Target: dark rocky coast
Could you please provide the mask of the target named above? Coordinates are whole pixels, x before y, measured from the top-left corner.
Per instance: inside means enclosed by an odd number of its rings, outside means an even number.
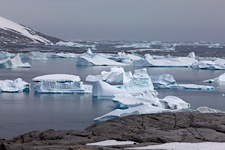
[[[28,150],[32,149],[39,150],[56,150],[89,149],[122,149],[127,147],[131,147],[142,146],[153,144],[158,144],[170,142],[225,142],[225,114],[221,113],[217,113],[205,114],[194,112],[179,112],[175,113],[150,114],[146,115],[136,115],[107,121],[94,124],[81,131],[69,130],[48,130],[43,132],[35,131],[19,136],[11,140],[0,140],[0,150]],[[133,141],[137,144],[118,146],[99,147],[95,146],[86,146],[86,143],[90,143],[97,142],[105,140],[113,140],[111,139],[122,141]]]

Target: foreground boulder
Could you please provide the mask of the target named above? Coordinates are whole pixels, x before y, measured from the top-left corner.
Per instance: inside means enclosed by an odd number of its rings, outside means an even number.
[[[81,148],[94,149],[99,148],[95,146],[86,146],[87,143],[91,143],[106,140],[110,140],[112,139],[122,141],[133,141],[137,144],[129,145],[118,146],[104,147],[107,149],[121,148],[154,144],[158,144],[172,142],[225,142],[225,113],[205,113],[205,114],[194,112],[178,112],[176,113],[167,113],[144,115],[140,115],[128,116],[123,118],[115,119],[104,122],[100,122],[90,126],[82,131],[66,130],[54,131],[56,130],[48,130],[43,132],[39,132],[35,131],[17,137],[11,140],[0,140],[0,149],[35,149],[39,150],[46,149],[77,149]]]

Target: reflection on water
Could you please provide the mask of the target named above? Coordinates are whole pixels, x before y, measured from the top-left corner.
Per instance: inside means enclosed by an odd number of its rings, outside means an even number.
[[[93,119],[113,110],[113,103],[109,100],[104,100],[92,99],[91,94],[79,95],[81,94],[33,94],[32,90],[30,93],[0,93],[0,138],[10,138],[23,133],[35,130],[58,129],[82,129],[93,123]],[[193,109],[203,105],[221,110],[225,110],[225,97],[222,95],[225,94],[225,85],[202,83],[203,80],[214,78],[223,73],[223,71],[199,70],[188,68],[160,68],[156,67],[154,68],[148,68],[148,73],[153,76],[167,73],[173,75],[178,83],[187,83],[211,85],[216,87],[216,91],[187,91],[163,89],[164,90],[158,90],[160,99],[161,98],[168,95],[175,95],[190,103]],[[109,71],[111,67],[109,66],[83,67],[77,67],[75,64],[76,59],[50,59],[46,61],[30,61],[32,68],[18,69],[1,69],[0,80],[9,79],[14,79],[19,77],[33,85],[32,78],[41,75],[56,73],[62,73],[79,75],[83,81],[88,74],[100,74],[101,70]],[[135,69],[131,66],[125,66],[125,71],[132,71]]]

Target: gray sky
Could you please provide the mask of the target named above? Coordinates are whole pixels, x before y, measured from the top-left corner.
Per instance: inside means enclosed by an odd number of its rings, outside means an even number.
[[[220,42],[225,40],[225,0],[0,0],[0,16],[7,18],[30,27],[43,33],[65,39],[88,39],[99,40],[103,39],[118,40],[122,39],[127,40],[164,40],[189,41],[216,41]]]

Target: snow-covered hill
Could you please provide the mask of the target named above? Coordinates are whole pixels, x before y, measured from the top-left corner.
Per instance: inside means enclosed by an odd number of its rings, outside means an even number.
[[[35,31],[30,28],[27,27],[14,22],[0,16],[0,46],[6,46],[20,44],[40,44],[49,45],[53,43],[55,43],[59,41],[59,39],[45,35],[41,33]]]

